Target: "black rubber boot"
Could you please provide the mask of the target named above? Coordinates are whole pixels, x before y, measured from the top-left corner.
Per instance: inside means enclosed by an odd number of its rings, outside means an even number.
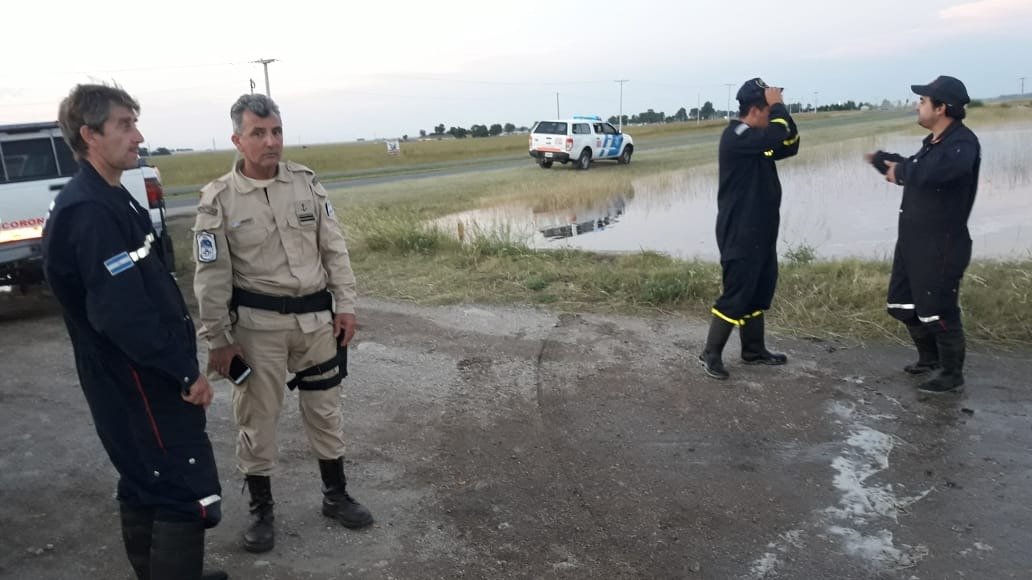
[[[122,535],[127,555],[131,566],[138,580],[150,580],[150,563],[151,539],[153,523],[153,509],[136,509],[128,507],[125,503],[120,503],[120,512]]]
[[[765,346],[765,318],[762,314],[746,321],[744,325],[740,327],[740,335],[742,347],[741,359],[747,364],[782,365],[787,363],[787,355],[780,353],[774,353],[767,350]]]
[[[939,359],[939,353],[935,335],[925,325],[920,324],[916,325],[908,325],[907,328],[917,349],[919,357],[916,363],[906,365],[903,370],[907,373],[916,375],[930,372],[940,368]]]
[[[187,522],[170,522],[155,520],[152,527],[151,544],[150,580],[227,580],[229,575],[222,571],[213,571],[203,572],[204,546],[205,527],[203,521]]]
[[[966,349],[965,338],[962,328],[934,333],[938,350],[941,369],[936,377],[920,385],[918,389],[923,392],[933,394],[940,394],[960,391],[964,386],[963,367]]]
[[[270,476],[245,475],[246,482],[250,496],[250,506],[251,523],[243,534],[243,545],[245,550],[252,553],[263,553],[273,549],[275,542],[274,517],[273,508],[274,504],[271,491],[271,481]]]
[[[343,470],[343,462],[342,458],[331,460],[319,460],[320,471],[323,484],[323,493],[322,514],[335,519],[347,528],[359,528],[367,526],[373,523],[374,519],[369,510],[364,506],[353,499],[346,490],[346,477]]]
[[[717,317],[712,317],[704,350],[698,357],[708,376],[718,380],[727,380],[730,375],[724,366],[722,360],[722,353],[731,333],[735,326]]]
[[[123,540],[126,548],[130,563],[138,580],[146,580],[176,577],[174,576],[163,576],[156,572],[152,575],[152,539],[155,523],[153,509],[136,509],[130,508],[123,503],[120,507]],[[222,571],[205,571],[199,576],[200,580],[228,580],[228,575]],[[158,542],[162,549],[168,547],[168,528],[163,525],[162,529],[166,539]],[[201,557],[203,561],[203,523],[201,523]],[[155,566],[165,566],[160,557],[156,562]],[[192,529],[193,525],[186,525]]]

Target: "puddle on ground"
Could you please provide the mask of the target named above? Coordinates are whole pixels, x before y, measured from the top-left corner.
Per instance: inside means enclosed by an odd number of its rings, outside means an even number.
[[[714,232],[716,212],[717,167],[713,164],[633,181],[633,192],[609,199],[546,211],[523,205],[497,207],[463,212],[442,218],[438,222],[455,232],[458,222],[489,230],[503,230],[540,249],[565,247],[604,252],[656,251],[683,258],[718,259]],[[851,257],[890,259],[896,237],[898,209],[902,188],[886,183],[861,157],[866,153],[880,148],[910,156],[920,147],[920,136],[895,134],[886,136],[861,138],[807,148],[804,135],[803,149],[797,157],[778,163],[783,190],[779,254],[803,246],[813,249],[819,259]],[[969,223],[976,258],[1029,258],[1032,254],[1032,155],[1025,144],[1032,141],[1032,126],[977,131],[984,150],[979,191]]]

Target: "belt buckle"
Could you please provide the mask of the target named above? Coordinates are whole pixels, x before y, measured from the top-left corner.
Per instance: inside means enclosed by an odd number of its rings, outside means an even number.
[[[291,310],[289,307],[289,297],[281,297],[279,300],[279,307],[278,312],[281,314],[290,314]]]

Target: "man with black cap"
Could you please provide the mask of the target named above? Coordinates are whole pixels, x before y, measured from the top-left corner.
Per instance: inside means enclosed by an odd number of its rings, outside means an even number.
[[[741,357],[746,364],[782,365],[788,361],[785,355],[768,351],[765,346],[763,311],[770,308],[778,275],[776,245],[779,226],[779,214],[782,192],[775,162],[797,154],[799,147],[799,135],[795,124],[783,102],[782,89],[768,86],[760,77],[745,82],[736,95],[740,106],[739,119],[732,119],[722,135],[719,147],[719,181],[716,231],[723,276],[723,292],[711,309],[712,318],[704,351],[699,357],[707,375],[716,379],[727,379],[729,375],[722,362],[722,351],[733,329],[739,328],[742,348]]]
[[[957,391],[965,385],[962,371],[965,354],[965,342],[959,305],[959,286],[971,256],[971,242],[967,223],[976,195],[981,156],[980,145],[976,135],[962,122],[966,114],[964,106],[970,102],[964,83],[954,77],[940,76],[927,85],[912,85],[912,91],[921,97],[917,107],[919,125],[931,131],[916,154],[906,159],[899,155],[879,151],[864,156],[890,182],[904,186],[898,224],[898,235],[889,287],[887,308],[890,314],[905,324],[918,350],[919,360],[903,369],[909,374],[921,374],[940,369],[936,376],[918,387],[922,392],[943,393]]]

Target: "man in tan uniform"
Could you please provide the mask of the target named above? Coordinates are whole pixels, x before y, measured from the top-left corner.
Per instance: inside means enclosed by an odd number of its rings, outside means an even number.
[[[209,345],[209,369],[228,377],[233,356],[241,356],[253,372],[233,390],[233,407],[239,430],[237,445],[238,468],[244,473],[250,494],[251,524],[243,534],[244,548],[253,552],[266,552],[274,547],[273,506],[270,477],[275,470],[277,421],[284,398],[287,372],[295,374],[286,387],[299,389],[299,405],[306,433],[319,462],[324,494],[322,513],[353,529],[373,523],[371,512],[348,495],[342,460],[344,450],[340,382],[346,371],[346,346],[355,332],[355,281],[343,235],[328,196],[311,169],[290,161],[282,162],[283,135],[279,109],[269,97],[259,94],[241,96],[231,109],[234,132],[232,140],[242,157],[232,171],[203,187],[194,230],[195,284],[203,336]]]

